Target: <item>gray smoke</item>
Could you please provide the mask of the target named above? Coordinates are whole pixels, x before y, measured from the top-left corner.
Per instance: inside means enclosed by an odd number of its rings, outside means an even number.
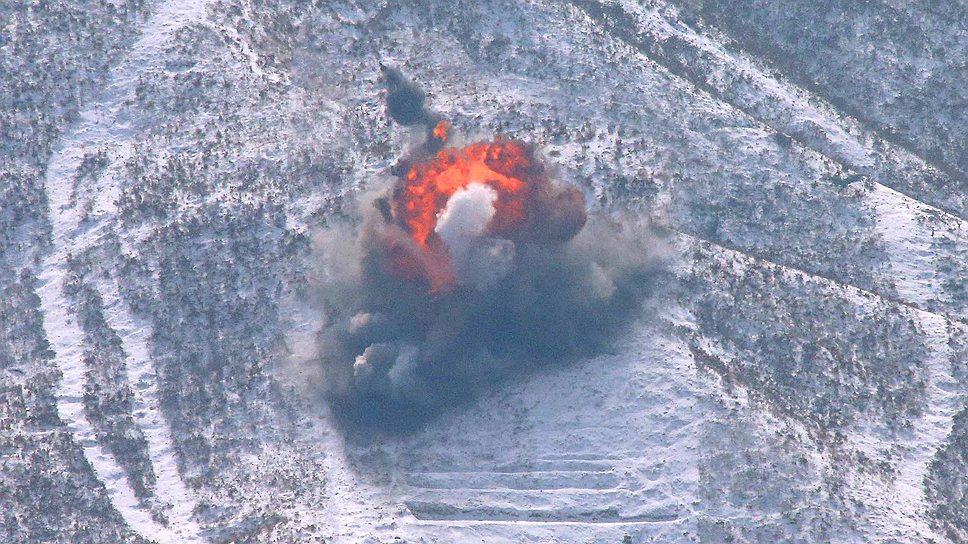
[[[482,226],[493,212],[493,198],[486,189],[472,186],[451,198],[438,225],[439,234],[452,248],[458,285],[449,293],[429,295],[425,284],[401,279],[388,272],[386,264],[388,241],[406,243],[409,239],[397,225],[387,221],[370,199],[361,206],[360,222],[335,224],[317,233],[317,287],[327,320],[318,345],[326,395],[346,427],[406,433],[443,411],[471,400],[484,388],[543,366],[565,364],[576,358],[603,352],[647,296],[657,269],[656,246],[647,224],[628,216],[592,215],[579,233],[567,243],[553,244],[491,239],[483,235]]]

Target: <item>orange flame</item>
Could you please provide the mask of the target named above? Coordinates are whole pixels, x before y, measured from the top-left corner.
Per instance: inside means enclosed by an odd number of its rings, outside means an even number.
[[[433,128],[433,134],[434,138],[441,141],[445,141],[447,137],[448,130],[450,125],[446,120],[442,120]]]
[[[431,160],[413,165],[406,174],[402,185],[394,195],[394,214],[415,241],[425,249],[430,249],[438,216],[453,194],[473,183],[482,183],[493,189],[499,195],[495,204],[496,212],[490,229],[492,233],[506,233],[522,222],[525,215],[525,201],[528,195],[526,175],[533,163],[528,149],[520,142],[498,139],[491,143],[475,143],[463,149],[447,148],[442,150]]]
[[[401,278],[423,277],[429,281],[431,292],[441,292],[453,287],[453,276],[446,250],[435,230],[439,215],[456,192],[474,183],[486,184],[496,192],[495,213],[487,229],[489,235],[512,237],[528,217],[528,200],[532,195],[535,184],[545,182],[543,170],[533,156],[532,150],[522,142],[497,137],[493,142],[474,143],[462,149],[445,148],[429,159],[412,165],[399,182],[393,194],[392,206],[394,219],[407,232],[422,254],[420,258],[397,251],[389,252],[391,271]]]

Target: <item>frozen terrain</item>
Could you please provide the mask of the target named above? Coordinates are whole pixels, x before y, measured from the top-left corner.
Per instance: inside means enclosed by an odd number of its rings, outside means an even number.
[[[815,542],[968,543],[968,8],[962,2],[737,0],[253,1],[246,0],[0,3],[0,543],[349,542]],[[651,218],[669,260],[645,305],[606,353],[547,367],[490,388],[478,399],[447,411],[413,434],[367,440],[340,432],[319,392],[317,368],[306,357],[323,317],[305,304],[313,273],[312,232],[346,212],[353,197],[386,181],[390,168],[413,144],[411,134],[386,120],[379,63],[399,66],[426,89],[431,105],[470,138],[504,134],[537,143],[557,176],[583,188],[595,213],[624,212]]]

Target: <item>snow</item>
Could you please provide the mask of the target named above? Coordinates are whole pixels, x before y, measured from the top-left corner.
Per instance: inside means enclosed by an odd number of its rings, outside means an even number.
[[[201,542],[224,528],[198,512],[224,512],[227,520],[279,516],[275,526],[251,535],[254,541],[425,542],[623,542],[677,542],[701,539],[702,524],[712,518],[732,528],[773,523],[796,533],[798,523],[750,503],[775,499],[716,487],[728,476],[755,473],[753,464],[718,465],[716,447],[706,442],[717,425],[765,444],[793,443],[809,474],[794,485],[815,486],[798,515],[827,507],[831,487],[841,488],[855,511],[841,513],[852,527],[821,534],[834,541],[948,541],[934,520],[924,482],[937,453],[951,437],[952,417],[964,407],[963,387],[953,374],[952,330],[964,328],[965,311],[945,288],[960,272],[944,270],[938,258],[964,255],[937,249],[942,237],[958,249],[968,248],[968,226],[946,200],[917,184],[941,174],[930,163],[740,50],[715,29],[685,25],[671,3],[618,1],[643,40],[665,55],[646,52],[612,36],[577,7],[537,1],[506,4],[500,35],[471,42],[475,29],[423,22],[416,6],[402,11],[339,7],[335,15],[307,10],[309,25],[282,36],[287,20],[271,8],[247,1],[223,4],[179,0],[159,5],[136,42],[56,146],[44,179],[53,244],[37,270],[43,327],[62,377],[56,392],[57,411],[126,524],[150,542]],[[925,348],[925,389],[919,413],[895,434],[874,414],[835,430],[843,439],[832,444],[801,420],[779,412],[768,393],[699,366],[693,348],[728,362],[740,356],[734,346],[697,325],[697,305],[660,298],[604,354],[542,369],[445,413],[414,435],[361,444],[340,434],[327,407],[313,396],[312,371],[301,377],[311,398],[286,406],[294,428],[245,436],[257,451],[240,453],[241,467],[209,467],[220,471],[263,470],[232,489],[229,475],[188,487],[179,472],[186,456],[160,407],[167,399],[152,359],[154,326],[133,313],[123,295],[124,274],[105,261],[94,284],[108,325],[121,339],[137,428],[144,432],[160,512],[138,500],[118,461],[99,442],[83,407],[85,336],[63,292],[69,256],[118,240],[121,257],[136,257],[158,231],[178,224],[179,217],[154,218],[130,227],[120,225],[118,201],[136,148],[159,158],[195,153],[192,129],[253,127],[237,149],[218,140],[213,155],[230,178],[195,195],[175,181],[160,190],[183,191],[176,213],[215,208],[236,196],[257,206],[285,196],[286,228],[305,234],[330,212],[323,200],[372,186],[411,142],[399,129],[383,127],[378,91],[366,68],[375,51],[433,74],[431,103],[473,125],[483,135],[551,113],[561,124],[589,122],[594,136],[541,132],[559,172],[602,197],[617,170],[657,169],[658,193],[648,212],[668,230],[685,230],[671,189],[684,178],[731,187],[731,178],[750,177],[768,193],[801,195],[805,217],[816,194],[828,194],[825,176],[842,172],[844,207],[874,218],[872,245],[886,254],[886,266],[860,287],[845,274],[812,272],[809,249],[825,242],[799,238],[797,247],[782,255],[771,253],[762,232],[796,238],[800,218],[725,240],[675,232],[671,273],[680,280],[702,272],[690,255],[702,245],[729,281],[743,281],[749,271],[763,271],[844,299],[858,317],[885,306],[913,319]],[[239,110],[232,126],[213,108],[175,120],[167,141],[148,131],[171,121],[142,110],[135,93],[143,78],[164,72],[175,32],[196,24],[217,32],[232,62],[215,65],[247,92],[267,91],[259,111]],[[308,188],[259,194],[237,173],[286,161],[270,154],[308,142],[309,155],[339,156],[332,171],[313,170]],[[254,324],[286,335],[293,366],[310,360],[322,317],[310,311]],[[276,31],[267,42],[288,43],[332,73],[302,83],[282,49],[263,57],[265,45],[246,37]],[[638,149],[619,149],[621,116],[604,110],[648,112],[634,121],[655,121],[657,132]],[[347,41],[333,48],[299,42],[314,32],[313,17],[346,26]],[[106,172],[73,193],[75,173],[86,154],[101,149],[111,158]],[[403,22],[416,28],[391,34],[360,57],[351,56],[377,30]],[[526,59],[511,69],[495,62],[501,36],[510,43],[508,55]],[[794,477],[771,465],[764,469],[763,485],[782,485]],[[621,57],[622,67],[598,63],[589,51]],[[544,55],[557,47],[575,66],[561,66]],[[891,468],[873,476],[860,457]],[[766,220],[751,215],[733,221],[733,228]],[[782,318],[783,300],[763,304]],[[580,82],[590,73],[617,81]],[[323,470],[299,472],[305,459]],[[823,332],[857,325],[844,319]],[[735,209],[709,213],[744,215],[740,201]],[[523,27],[532,22],[543,33],[536,37]],[[776,152],[780,135],[792,152]],[[197,91],[233,95],[236,88]],[[722,492],[728,499],[712,505],[710,496]],[[762,454],[750,445],[736,456]],[[842,246],[821,255],[837,260]],[[831,230],[853,228],[833,220]],[[858,387],[847,378],[836,386]]]
[[[903,191],[901,182],[905,176],[926,177],[938,174],[938,170],[917,156],[866,128],[861,122],[838,111],[827,102],[791,84],[775,73],[769,73],[754,60],[741,52],[729,50],[710,36],[703,35],[685,25],[672,23],[662,14],[674,12],[664,1],[649,2],[649,8],[633,2],[621,1],[622,6],[637,17],[640,29],[649,40],[660,43],[674,35],[694,49],[689,51],[690,56],[678,60],[691,64],[695,62],[697,71],[706,78],[702,80],[711,93],[770,126],[780,133],[788,135],[812,149],[868,177],[877,184]]]
[[[119,181],[112,176],[104,176],[111,185],[94,193],[96,200],[90,217],[84,218],[78,205],[71,206],[73,180],[85,151],[114,148],[119,163],[127,151],[116,147],[130,138],[132,128],[129,119],[122,113],[124,101],[133,96],[138,74],[163,58],[162,53],[174,31],[188,23],[204,18],[206,3],[190,1],[167,3],[145,23],[140,39],[132,47],[126,59],[111,72],[110,82],[100,99],[79,115],[79,121],[61,141],[48,166],[45,187],[48,198],[54,250],[44,259],[39,276],[44,285],[39,289],[45,329],[55,355],[54,360],[63,377],[57,395],[58,413],[84,449],[85,456],[104,485],[115,508],[138,533],[151,540],[175,543],[199,541],[199,527],[191,520],[194,502],[179,476],[167,425],[159,410],[156,377],[152,372],[144,326],[138,326],[118,297],[116,283],[110,280],[100,283],[97,287],[105,301],[109,323],[121,336],[137,405],[135,416],[146,436],[157,481],[157,496],[173,508],[167,513],[170,527],[162,526],[140,505],[116,460],[97,443],[93,429],[83,410],[85,369],[83,359],[83,334],[76,320],[70,317],[63,287],[68,257],[95,245],[111,228],[116,216],[115,203]]]
[[[116,281],[107,280],[98,283],[97,287],[103,299],[109,326],[114,329],[122,340],[122,347],[126,357],[127,376],[135,396],[134,418],[147,439],[149,455],[156,478],[156,496],[171,509],[165,515],[173,522],[182,542],[196,541],[201,528],[192,519],[196,500],[185,486],[179,473],[169,427],[161,412],[159,404],[158,378],[153,369],[149,349],[150,327],[134,318],[120,299]]]
[[[888,528],[902,520],[909,520],[918,535],[931,535],[938,541],[942,540],[921,513],[929,511],[922,488],[934,454],[950,434],[954,416],[961,407],[962,397],[958,393],[958,384],[952,373],[953,354],[948,344],[949,328],[953,325],[947,316],[919,310],[916,314],[920,326],[924,331],[932,354],[926,365],[930,372],[927,411],[917,422],[907,447],[906,457],[895,485],[895,492],[884,496],[893,498],[890,514],[883,516],[883,525]],[[885,187],[877,186],[869,196],[871,206],[877,211],[878,229],[886,243],[899,297],[909,304],[924,307],[940,292],[930,242],[935,233],[927,221],[919,220],[918,216],[929,210],[942,215],[949,215],[939,210]],[[869,452],[879,447],[877,439],[871,437],[866,445]],[[963,220],[950,216],[949,229],[952,221],[960,229]]]
[[[112,503],[130,526],[142,535],[156,537],[163,542],[177,542],[176,536],[156,523],[147,511],[141,509],[139,503],[126,479],[126,475],[111,455],[104,451],[96,439],[95,433],[84,412],[83,402],[85,370],[82,357],[83,333],[68,314],[66,305],[61,294],[63,276],[54,266],[47,266],[39,278],[45,283],[38,291],[44,313],[44,327],[62,377],[57,393],[57,407],[59,415],[79,445],[98,478],[103,483]]]

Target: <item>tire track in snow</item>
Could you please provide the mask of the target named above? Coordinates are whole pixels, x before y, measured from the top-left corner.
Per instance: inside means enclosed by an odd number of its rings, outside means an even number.
[[[739,247],[733,246],[722,241],[702,237],[695,234],[680,230],[674,225],[664,224],[657,227],[672,233],[686,243],[704,243],[717,248],[723,252],[732,255],[740,256],[745,259],[768,264],[789,272],[798,274],[847,290],[853,294],[860,296],[873,297],[893,305],[910,309],[914,312],[929,315],[942,320],[946,323],[954,325],[968,325],[965,319],[957,316],[952,316],[942,312],[936,312],[922,308],[917,302],[866,289],[816,272],[809,271],[791,264],[784,264],[764,256]]]
[[[44,329],[52,350],[55,354],[54,361],[63,375],[56,392],[58,413],[74,440],[82,449],[98,480],[104,484],[108,498],[132,530],[149,539],[161,542],[177,542],[176,535],[157,523],[146,510],[142,510],[124,472],[115,459],[97,442],[95,431],[84,413],[83,398],[84,392],[83,333],[78,325],[68,314],[62,291],[66,265],[62,256],[55,261],[46,260],[44,270],[39,276],[43,284],[37,291],[42,307]]]
[[[904,462],[899,464],[899,474],[890,486],[856,475],[852,479],[852,490],[878,509],[871,516],[878,518],[885,537],[907,538],[912,534],[930,535],[939,542],[947,541],[931,527],[923,484],[933,457],[951,432],[954,416],[962,406],[964,398],[952,373],[953,354],[948,343],[950,327],[965,327],[964,319],[925,310],[921,306],[939,293],[930,246],[930,226],[918,220],[918,213],[933,208],[885,187],[876,187],[868,198],[877,214],[877,229],[886,242],[898,297],[890,297],[780,263],[713,241],[703,239],[672,229],[685,243],[705,243],[718,248],[723,252],[754,262],[759,261],[771,264],[789,273],[799,274],[835,288],[846,289],[854,296],[870,296],[910,309],[913,317],[925,333],[925,342],[931,354],[925,364],[929,377],[924,414],[916,420],[910,438],[901,443]],[[884,445],[876,436],[855,432],[849,438],[849,445],[875,459]]]
[[[193,536],[200,534],[200,527],[191,519],[195,504],[194,497],[186,488],[179,474],[169,427],[160,410],[160,399],[157,376],[152,365],[149,350],[150,326],[133,317],[128,311],[119,294],[116,276],[97,283],[96,287],[103,300],[105,317],[108,324],[121,338],[128,378],[134,398],[135,408],[132,417],[141,429],[147,441],[149,453],[156,479],[156,496],[166,503],[170,510],[165,511],[170,521],[174,521],[179,531]]]
[[[125,102],[134,97],[139,75],[162,62],[164,50],[177,30],[191,23],[205,19],[207,3],[182,0],[162,5],[143,27],[141,35],[120,64],[110,71],[107,85],[95,102],[79,115],[79,120],[61,140],[48,165],[45,181],[52,235],[52,250],[43,261],[39,278],[43,282],[39,290],[45,331],[62,377],[56,394],[58,413],[82,448],[97,477],[105,486],[109,499],[131,528],[149,540],[168,543],[201,542],[199,527],[192,519],[195,502],[178,473],[169,429],[160,412],[157,385],[148,351],[148,330],[132,317],[118,295],[117,279],[113,276],[95,285],[105,303],[105,314],[109,324],[121,337],[130,384],[135,400],[134,419],[144,432],[156,481],[155,496],[171,507],[165,513],[170,525],[165,527],[142,508],[117,461],[97,442],[94,430],[84,411],[83,400],[85,374],[83,332],[77,322],[68,314],[68,303],[63,292],[68,256],[91,247],[109,234],[117,217],[116,202],[120,187],[117,175],[122,159],[130,153],[130,148],[116,143],[129,141],[137,131],[124,111]],[[85,215],[72,194],[74,177],[85,153],[107,149],[116,156],[112,166],[100,179],[94,193],[96,200],[90,214]]]

